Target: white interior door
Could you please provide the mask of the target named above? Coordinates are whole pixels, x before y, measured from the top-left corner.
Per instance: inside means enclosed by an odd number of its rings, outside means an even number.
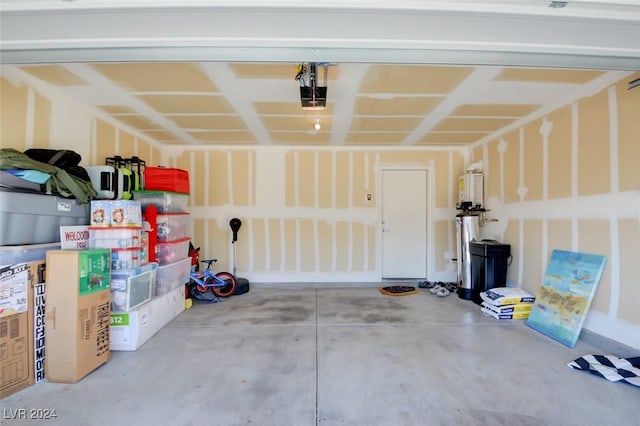
[[[426,279],[427,245],[427,170],[421,170],[383,169],[381,181],[382,185],[381,215],[382,247],[382,279],[403,278]]]

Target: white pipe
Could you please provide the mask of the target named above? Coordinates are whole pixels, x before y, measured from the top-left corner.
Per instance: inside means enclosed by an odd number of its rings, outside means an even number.
[[[466,169],[467,172],[482,172],[483,168],[483,164],[482,160],[479,160],[479,161],[471,163]]]

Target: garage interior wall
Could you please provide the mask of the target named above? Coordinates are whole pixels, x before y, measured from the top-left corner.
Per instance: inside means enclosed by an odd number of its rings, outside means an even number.
[[[233,256],[228,220],[237,216],[243,220],[237,247],[237,273],[255,282],[373,282],[380,280],[378,187],[379,171],[381,167],[423,167],[429,169],[428,279],[433,280],[455,280],[455,226],[457,177],[469,162],[483,159],[488,217],[498,220],[483,227],[481,236],[511,243],[513,260],[508,272],[508,283],[536,293],[552,249],[580,251],[606,255],[607,265],[584,328],[632,347],[640,348],[640,289],[636,284],[640,271],[640,220],[639,207],[640,175],[636,170],[640,153],[638,112],[640,108],[640,97],[625,86],[636,74],[600,92],[559,109],[495,139],[468,147],[401,148],[339,147],[239,147],[163,146],[97,111],[86,108],[45,85],[35,88],[3,77],[0,84],[1,145],[22,150],[32,147],[73,149],[83,156],[83,165],[102,164],[105,157],[117,154],[124,156],[137,155],[149,164],[178,167],[190,171],[191,187],[192,238],[205,256],[220,257],[219,269],[231,269]]]
[[[194,219],[193,238],[207,256],[221,257],[220,268],[227,268],[233,250],[228,222],[233,217],[240,217],[243,223],[237,244],[237,270],[252,280],[260,282],[375,282],[380,280],[378,226],[379,221],[378,184],[379,170],[383,167],[412,168],[428,168],[432,180],[430,210],[432,229],[428,244],[436,255],[430,266],[431,275],[450,280],[455,279],[455,265],[451,259],[455,256],[455,231],[454,224],[456,196],[455,178],[464,168],[464,155],[458,149],[375,149],[272,147],[229,149],[178,149],[174,147],[165,150],[170,164],[190,172],[192,188],[191,211]]]
[[[136,155],[152,164],[157,163],[161,157],[159,145],[135,130],[129,131],[121,127],[107,115],[88,108],[53,89],[45,85],[40,85],[36,89],[21,81],[10,79],[0,74],[0,143],[3,148],[10,147],[22,151],[31,148],[72,149],[82,156],[82,165],[104,164],[105,158],[116,154],[127,157]]]
[[[640,288],[637,284],[640,268],[640,177],[637,167],[640,156],[640,92],[628,89],[627,83],[640,76],[636,74],[592,95],[558,109],[507,134],[471,148],[473,161],[483,160],[485,167],[485,195],[490,216],[500,219],[481,230],[484,237],[499,239],[511,245],[513,260],[508,270],[508,283],[536,294],[553,249],[599,254],[606,256],[606,266],[584,325],[588,329],[636,348],[640,348]]]

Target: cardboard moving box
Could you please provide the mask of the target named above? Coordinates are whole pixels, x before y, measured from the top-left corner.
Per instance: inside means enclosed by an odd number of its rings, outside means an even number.
[[[31,286],[32,294],[29,298],[29,305],[30,317],[33,321],[33,326],[31,329],[33,333],[33,352],[34,380],[36,384],[45,379],[45,371],[44,367],[45,361],[45,277],[46,275],[45,262],[43,261],[37,264],[38,271],[37,280],[33,281]]]
[[[30,319],[30,312],[24,312],[0,318],[0,398],[4,398],[33,384],[33,353],[32,338],[30,338],[32,326]]]
[[[46,284],[45,295],[45,328],[46,342],[45,375],[49,382],[75,383],[95,369],[110,359],[109,336],[110,306],[110,272],[111,254],[109,249],[89,249],[77,251],[73,250],[47,252]]]
[[[18,263],[2,269],[4,273],[0,279],[0,287],[7,300],[14,299],[17,294],[20,299],[25,298],[19,304],[26,302],[27,309],[21,309],[20,313],[8,315],[0,314],[0,398],[3,398],[29,386],[34,383],[34,343],[40,343],[42,357],[44,357],[44,338],[34,337],[34,320],[37,316],[34,309],[34,289],[43,284],[45,264],[43,260],[27,263]],[[5,312],[16,310],[16,306],[10,306]]]
[[[0,268],[0,317],[8,316],[28,311],[28,291],[29,287],[28,282],[29,268],[26,263],[20,263]]]

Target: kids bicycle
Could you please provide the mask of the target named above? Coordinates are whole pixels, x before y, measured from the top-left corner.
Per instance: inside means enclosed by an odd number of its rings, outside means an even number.
[[[216,273],[211,269],[211,265],[217,261],[217,259],[206,259],[199,262],[208,264],[203,271],[196,270],[190,272],[190,278],[195,284],[197,290],[202,293],[206,292],[210,289],[215,296],[220,297],[227,297],[234,294],[236,287],[236,281],[234,276],[228,272],[220,272]]]

